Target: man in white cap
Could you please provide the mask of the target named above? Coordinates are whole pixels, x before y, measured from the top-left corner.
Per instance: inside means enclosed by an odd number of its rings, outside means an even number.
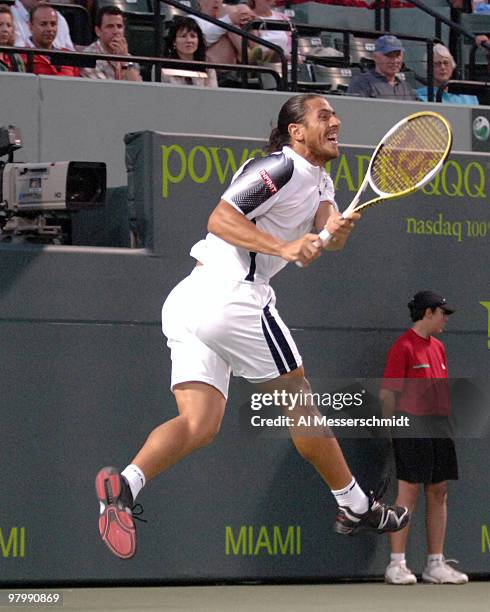
[[[352,79],[347,92],[348,95],[358,95],[363,97],[380,98],[394,98],[400,100],[416,100],[416,95],[412,88],[398,76],[403,66],[404,49],[400,40],[392,35],[383,35],[376,40],[374,56],[375,68]]]

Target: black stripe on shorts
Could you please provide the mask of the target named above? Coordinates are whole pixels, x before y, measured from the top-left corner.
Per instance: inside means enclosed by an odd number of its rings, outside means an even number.
[[[290,371],[295,370],[298,366],[293,353],[283,332],[271,312],[268,305],[263,310],[264,315],[269,326],[271,332],[276,342],[280,349]]]
[[[288,373],[283,361],[278,351],[263,319],[261,319],[261,322],[264,335],[265,338],[277,368],[280,375]]]

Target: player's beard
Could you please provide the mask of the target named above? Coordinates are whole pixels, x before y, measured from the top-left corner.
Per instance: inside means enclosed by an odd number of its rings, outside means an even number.
[[[327,141],[327,143],[316,146],[310,147],[310,152],[314,160],[320,165],[325,165],[329,161],[338,158],[340,154],[339,151],[338,144],[334,144],[333,142]]]

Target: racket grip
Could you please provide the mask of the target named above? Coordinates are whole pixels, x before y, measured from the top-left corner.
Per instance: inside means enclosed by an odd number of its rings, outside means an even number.
[[[328,244],[329,240],[330,242],[331,235],[329,231],[325,229],[324,229],[317,235],[321,242],[323,248],[324,247]],[[298,267],[302,268],[304,267],[302,263],[299,261],[295,262]]]
[[[318,236],[321,241],[323,247],[324,247],[329,243],[331,238],[331,234],[327,229],[323,229],[319,234]]]

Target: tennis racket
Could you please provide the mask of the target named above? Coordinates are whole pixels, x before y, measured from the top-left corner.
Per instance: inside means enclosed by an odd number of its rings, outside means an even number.
[[[424,111],[405,117],[388,131],[377,146],[371,158],[366,174],[360,187],[354,198],[342,215],[346,218],[352,212],[359,212],[379,203],[410,194],[428,183],[441,169],[450,152],[452,143],[452,134],[450,125],[445,118],[436,112]],[[363,203],[358,203],[368,184],[377,196]],[[331,237],[327,230],[322,230],[318,236],[325,247]]]

